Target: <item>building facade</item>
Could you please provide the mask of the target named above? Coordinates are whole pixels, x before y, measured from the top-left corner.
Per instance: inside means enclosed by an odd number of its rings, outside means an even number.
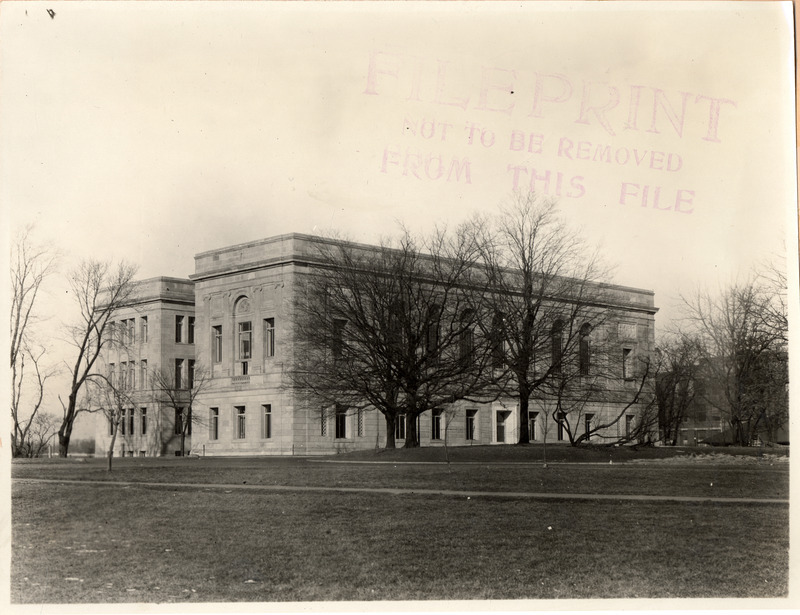
[[[384,447],[387,426],[383,415],[373,409],[339,408],[331,410],[309,402],[293,380],[292,370],[298,359],[301,335],[296,317],[297,293],[302,292],[304,277],[319,269],[319,244],[328,240],[301,234],[288,234],[197,254],[191,281],[159,278],[142,282],[142,289],[153,287],[129,312],[119,314],[119,321],[146,318],[148,325],[162,343],[135,347],[138,353],[126,362],[147,360],[148,369],[180,360],[194,360],[193,366],[207,376],[193,403],[192,455],[316,455]],[[420,446],[502,444],[518,441],[519,412],[516,400],[500,398],[479,402],[458,401],[443,408],[424,412],[416,421]],[[607,337],[618,346],[620,391],[630,389],[631,358],[649,356],[654,347],[654,299],[652,291],[609,285],[606,295],[612,297],[619,317],[606,330]],[[176,447],[174,422],[163,408],[144,406],[147,417],[158,414],[156,433],[141,434],[136,428],[142,410],[133,409],[134,430],[121,434],[116,447],[120,453],[173,454]],[[568,441],[563,425],[552,420],[552,407],[531,401],[529,427],[531,441]],[[575,430],[620,412],[620,403],[589,401]],[[635,405],[608,429],[608,436],[622,435],[634,427],[642,409]],[[176,318],[192,318],[192,343],[177,342]],[[394,423],[397,445],[402,447],[406,428],[404,416]],[[123,357],[108,358],[119,365]],[[358,246],[367,252],[375,247]],[[173,296],[180,287],[180,299]],[[106,425],[105,442],[110,435]]]
[[[189,280],[166,277],[158,277],[137,282],[132,303],[116,312],[109,328],[115,343],[107,345],[100,358],[101,367],[115,387],[119,387],[131,403],[123,410],[114,441],[114,456],[156,456],[180,454],[180,435],[183,430],[183,405],[176,409],[172,399],[161,391],[160,382],[170,382],[174,389],[173,400],[188,401],[195,368],[195,303],[194,283]],[[96,423],[96,455],[107,455],[115,427],[106,415]],[[188,451],[191,442],[189,433],[184,445]]]

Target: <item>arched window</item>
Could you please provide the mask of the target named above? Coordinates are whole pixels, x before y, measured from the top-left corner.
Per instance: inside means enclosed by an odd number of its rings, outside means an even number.
[[[591,325],[585,322],[580,329],[579,346],[579,371],[580,375],[585,376],[589,375],[590,371],[590,342],[589,338],[591,331]]]
[[[563,331],[564,325],[563,321],[559,319],[554,322],[551,329],[551,365],[553,373],[560,373],[563,353]]]

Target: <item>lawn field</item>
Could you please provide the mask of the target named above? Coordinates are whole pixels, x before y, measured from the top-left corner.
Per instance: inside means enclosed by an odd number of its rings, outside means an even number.
[[[788,463],[769,460],[733,463],[657,463],[565,464],[503,463],[487,460],[450,464],[408,464],[382,456],[391,463],[335,463],[351,456],[320,459],[115,459],[115,472],[105,473],[102,461],[44,460],[12,464],[12,504],[12,601],[16,603],[65,603],[476,599],[766,597],[786,596],[788,584],[789,505],[781,503],[658,502],[613,500],[538,500],[490,496],[250,490],[202,487],[202,483],[328,487],[404,487],[422,489],[611,494],[678,495],[788,499]],[[187,483],[187,487],[100,484],[103,480]],[[25,478],[80,479],[82,484],[31,482]]]

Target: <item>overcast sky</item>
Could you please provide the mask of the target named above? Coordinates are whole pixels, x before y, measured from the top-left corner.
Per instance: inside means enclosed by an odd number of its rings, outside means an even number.
[[[515,187],[559,196],[562,210],[617,265],[615,282],[655,290],[660,326],[676,315],[671,303],[697,285],[728,281],[783,248],[784,234],[795,203],[791,6],[774,3],[655,4],[579,3],[550,6],[539,3],[402,4],[328,3],[71,3],[5,2],[0,9],[0,200],[8,230],[35,221],[37,237],[62,249],[64,271],[81,258],[126,259],[139,264],[141,277],[191,275],[197,252],[293,231],[312,233],[334,228],[359,241],[376,242],[402,222],[422,232],[439,223],[456,224],[475,212],[494,212]],[[56,279],[47,298],[50,311],[62,313]]]

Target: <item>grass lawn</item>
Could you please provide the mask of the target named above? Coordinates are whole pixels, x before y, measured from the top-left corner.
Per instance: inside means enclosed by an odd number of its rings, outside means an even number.
[[[786,595],[788,580],[788,506],[781,504],[698,503],[549,500],[545,501],[484,497],[312,492],[275,492],[96,484],[104,480],[316,486],[399,487],[427,489],[788,498],[788,464],[765,458],[747,463],[645,463],[559,464],[521,463],[533,447],[473,447],[455,464],[398,464],[392,457],[402,452],[343,455],[324,459],[273,458],[115,459],[114,473],[105,473],[103,460],[37,460],[12,463],[13,478],[81,478],[85,485],[12,482],[12,601],[25,603],[108,602],[164,602],[565,598],[777,597]],[[389,460],[388,464],[337,462]],[[430,454],[406,450],[410,459]]]
[[[109,602],[169,602],[553,598],[776,597],[786,595],[788,579],[788,505],[767,505],[511,500],[506,499],[374,494],[173,490],[166,488],[18,483],[13,485],[11,601],[28,603]]]
[[[382,487],[397,488],[496,491],[525,491],[551,493],[589,493],[769,498],[787,499],[789,487],[789,464],[770,461],[764,458],[747,463],[652,463],[552,464],[545,468],[540,463],[499,463],[515,458],[530,447],[468,447],[457,453],[465,461],[449,465],[441,463],[409,464],[391,462],[394,457],[414,459],[430,454],[425,449],[411,450],[405,458],[397,451],[381,454],[371,453],[372,459],[391,463],[335,463],[363,459],[363,453],[312,459],[278,458],[116,458],[113,473],[106,472],[104,459],[74,460],[36,460],[14,463],[11,470],[14,478],[48,478],[158,482],[217,483],[309,486]],[[599,452],[607,455],[610,449],[606,448]]]

